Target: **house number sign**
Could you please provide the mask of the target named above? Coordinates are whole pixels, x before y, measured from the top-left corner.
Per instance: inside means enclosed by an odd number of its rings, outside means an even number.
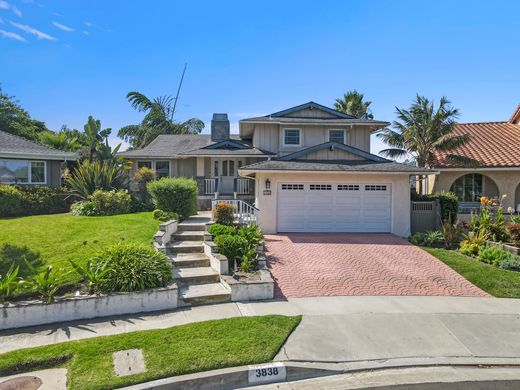
[[[263,190],[263,194],[264,196],[268,196],[271,195],[271,190]]]
[[[250,384],[259,383],[286,381],[286,369],[285,365],[281,361],[276,363],[254,366],[249,366],[249,370],[248,379]]]

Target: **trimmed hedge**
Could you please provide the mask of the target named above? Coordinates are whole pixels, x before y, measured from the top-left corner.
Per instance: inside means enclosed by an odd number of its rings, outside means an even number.
[[[22,186],[0,185],[0,217],[10,217],[34,215],[64,213],[69,212],[72,201],[68,196],[68,192],[64,189],[60,188],[54,188],[43,186]]]
[[[154,204],[158,209],[168,212],[174,212],[183,220],[197,213],[197,203],[198,187],[195,180],[186,178],[161,178],[163,179],[147,183],[147,189],[151,196]]]
[[[89,216],[104,216],[131,213],[132,201],[131,195],[125,190],[115,190],[109,191],[97,190],[87,198],[89,200],[77,202],[72,205],[72,212],[74,215]]]
[[[441,192],[432,194],[424,195],[419,195],[412,191],[412,201],[430,201],[439,200],[440,205],[441,209],[441,217],[442,221],[446,221],[451,217],[452,222],[455,222],[457,219],[459,202],[457,197],[454,193],[450,192],[441,191]]]

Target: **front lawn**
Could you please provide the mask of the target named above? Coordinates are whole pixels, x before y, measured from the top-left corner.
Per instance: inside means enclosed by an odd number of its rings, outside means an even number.
[[[69,389],[104,389],[130,385],[165,377],[228,367],[262,363],[271,361],[302,318],[273,315],[258,317],[243,317],[195,323],[158,330],[152,330],[95,338],[15,351],[0,355],[0,377],[37,369],[66,366],[68,370]],[[113,352],[135,348],[142,349],[145,360],[146,372],[129,376],[117,377],[114,372],[112,357]]]
[[[19,273],[23,276],[29,272],[23,261],[23,256],[41,269],[48,264],[56,268],[63,268],[65,273],[72,270],[69,259],[82,264],[102,248],[114,244],[123,239],[127,242],[135,242],[147,244],[151,242],[160,222],[153,219],[151,212],[98,217],[90,217],[74,216],[70,214],[59,214],[0,219],[0,273],[5,271],[13,261],[21,266]],[[65,277],[64,282],[73,283],[79,280],[77,274],[70,272]]]
[[[520,272],[506,270],[500,269],[473,259],[455,251],[450,250],[429,248],[423,247],[424,250],[436,257],[460,274],[472,283],[493,296],[497,297],[520,298]]]

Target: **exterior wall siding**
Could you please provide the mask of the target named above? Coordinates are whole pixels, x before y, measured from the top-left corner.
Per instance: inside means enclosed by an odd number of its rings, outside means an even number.
[[[369,128],[365,126],[348,126],[304,125],[289,125],[267,124],[256,124],[253,136],[253,146],[276,153],[280,156],[282,156],[316,145],[328,142],[328,130],[346,130],[346,144],[355,147],[364,151],[370,152],[370,136],[371,132]],[[301,130],[301,146],[283,146],[283,128],[297,128]]]
[[[61,161],[49,160],[46,162],[47,168],[47,185],[51,187],[60,187],[61,185]]]

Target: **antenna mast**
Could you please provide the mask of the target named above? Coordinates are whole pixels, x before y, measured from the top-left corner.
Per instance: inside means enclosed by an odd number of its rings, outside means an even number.
[[[185,63],[185,64],[180,81],[175,99],[173,109],[172,116],[172,118],[175,113],[177,103],[180,92],[182,85],[185,73],[187,67],[187,63]]]

